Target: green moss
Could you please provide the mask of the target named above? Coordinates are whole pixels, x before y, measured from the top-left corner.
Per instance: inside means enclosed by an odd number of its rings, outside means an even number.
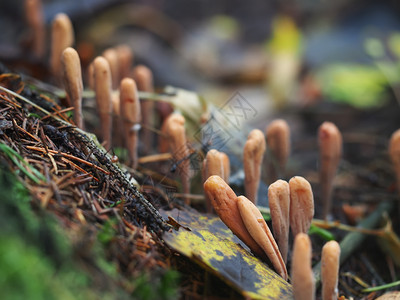
[[[161,276],[155,280],[151,278],[149,274],[143,274],[136,279],[133,283],[135,288],[132,294],[134,299],[148,300],[157,299],[170,300],[179,298],[177,289],[179,281],[179,273],[170,269]]]
[[[85,245],[84,255],[76,253],[83,250],[75,247],[53,215],[39,208],[32,209],[30,196],[27,190],[7,168],[0,158],[0,287],[1,299],[7,300],[22,299],[131,299],[161,299],[177,299],[178,277],[176,271],[167,271],[161,274],[154,275],[142,274],[135,278],[126,278],[119,274],[116,264],[106,259],[106,252],[116,234],[116,220],[112,219],[104,224],[97,233],[97,238]],[[133,292],[126,291],[122,286],[133,287]],[[82,239],[86,237],[85,228],[82,228]],[[89,238],[93,231],[88,229]]]

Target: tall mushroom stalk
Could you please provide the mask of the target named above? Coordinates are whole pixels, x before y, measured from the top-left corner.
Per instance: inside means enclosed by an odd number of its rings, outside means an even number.
[[[303,233],[299,233],[299,234],[295,236],[292,262],[291,275],[293,290],[293,295],[295,300],[311,300],[315,299],[315,281],[313,273],[311,266],[311,262],[312,252],[311,242],[307,234]]]
[[[76,50],[70,47],[68,47],[63,51],[62,56],[62,62],[63,72],[64,84],[69,102],[73,104],[74,110],[74,120],[77,127],[83,129],[82,104],[82,98],[83,88],[81,68],[79,56]]]
[[[229,163],[229,157],[227,162],[226,160],[227,156],[226,154],[215,149],[212,149],[208,151],[206,156],[203,162],[203,167],[202,171],[203,183],[212,175],[217,175],[227,181],[227,163]],[[206,194],[205,196],[206,200],[206,204],[207,212],[212,213],[212,206],[211,201]]]
[[[245,144],[243,154],[243,161],[245,177],[245,191],[247,198],[251,200],[253,203],[257,204],[257,195],[259,184],[261,172],[261,166],[263,158],[264,153],[266,149],[266,144],[264,136],[261,130],[255,129],[249,133],[248,138]]]
[[[230,173],[230,160],[227,154],[223,152],[220,152],[220,159],[222,160],[223,170],[223,176],[222,178],[228,183],[229,183]]]
[[[266,137],[268,149],[272,156],[268,160],[268,172],[269,182],[274,182],[284,174],[287,162],[290,152],[290,129],[286,121],[282,119],[277,119],[272,122],[267,126],[266,131]]]
[[[62,80],[61,57],[62,53],[67,47],[71,47],[74,42],[74,33],[71,21],[67,15],[63,13],[59,13],[54,17],[52,25],[51,36],[51,44],[50,65],[51,71],[53,75],[56,79],[57,83],[61,85]]]
[[[122,78],[129,77],[133,60],[133,54],[131,48],[127,45],[122,44],[117,46],[116,45],[115,49],[117,53],[118,64],[119,68],[119,78]]]
[[[108,61],[110,69],[112,81],[112,89],[114,90],[118,88],[118,84],[120,83],[120,75],[119,66],[118,55],[117,51],[113,48],[108,48],[103,52],[102,56]]]
[[[389,155],[393,165],[396,176],[396,184],[398,192],[400,193],[400,129],[397,129],[391,136],[389,144]]]
[[[154,102],[150,100],[142,99],[141,102],[141,106],[143,118],[143,124],[142,137],[144,149],[144,152],[148,153],[152,147],[153,134],[151,130],[154,126]],[[152,92],[154,91],[153,80],[153,76],[151,70],[147,67],[143,65],[139,65],[134,68],[133,72],[133,76],[137,83],[139,91]]]
[[[296,176],[291,178],[289,182],[290,194],[290,224],[294,238],[300,233],[307,233],[311,225],[312,219],[314,215],[314,200],[311,186],[309,182],[304,178],[300,176]]]
[[[341,252],[339,244],[335,241],[329,241],[322,247],[321,270],[322,292],[322,300],[336,300],[338,297],[338,276],[339,270],[340,252]]]
[[[273,231],[283,259],[285,263],[287,262],[289,227],[290,201],[290,194],[289,185],[286,181],[282,180],[278,180],[270,185],[268,191],[268,196],[271,218]]]
[[[216,212],[225,225],[230,228],[232,232],[250,248],[252,252],[263,258],[267,257],[262,249],[249,233],[241,217],[237,203],[237,196],[227,183],[220,177],[216,175],[212,175],[204,182],[204,191],[209,198]]]
[[[287,274],[286,268],[277,245],[261,213],[255,205],[250,200],[243,196],[236,197],[235,193],[223,179],[217,175],[213,175],[208,178],[204,184],[204,191],[211,200],[213,206],[216,212],[227,227],[245,243],[251,250],[255,254],[264,260],[268,259],[272,264],[276,271],[286,280]]]
[[[189,149],[187,143],[184,124],[185,124],[185,120],[183,116],[177,113],[174,113],[168,117],[164,124],[164,128],[168,141],[170,150],[177,168],[179,171],[182,184],[183,193],[187,196],[190,192],[190,174]],[[184,195],[185,203],[190,205],[190,198]]]
[[[104,146],[107,150],[111,147],[112,143],[112,91],[111,74],[109,65],[107,61],[104,57],[98,56],[100,57],[96,57],[93,63],[94,83],[96,98],[97,107],[100,118],[102,135]]]
[[[323,205],[323,218],[327,219],[331,209],[333,182],[342,153],[342,136],[336,125],[330,122],[325,122],[320,125],[318,133],[320,152],[320,174],[321,194],[321,198]]]
[[[273,236],[261,213],[255,205],[250,200],[243,196],[239,196],[237,200],[237,204],[242,219],[248,231],[253,238],[257,243],[263,250],[269,259],[272,264],[274,268],[283,279],[287,280],[288,277],[285,263],[283,259]]]
[[[120,103],[121,107],[120,110],[123,123],[125,141],[129,154],[130,163],[131,167],[135,169],[137,167],[138,159],[137,149],[138,147],[138,131],[140,128],[141,115],[140,104],[136,84],[133,79],[128,78],[124,78],[121,82],[120,89]]]
[[[45,52],[45,25],[44,20],[41,0],[25,0],[25,14],[27,23],[31,31],[32,41],[32,50],[36,57],[37,58],[41,59]]]

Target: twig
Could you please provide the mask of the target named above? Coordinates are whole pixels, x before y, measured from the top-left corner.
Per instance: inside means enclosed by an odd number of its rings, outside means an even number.
[[[93,179],[98,182],[99,182],[99,179],[98,179],[91,174],[86,171],[74,163],[69,160],[65,159],[67,158],[62,158],[62,162],[63,161],[68,164],[69,164],[78,170],[86,175],[88,175]]]
[[[85,164],[98,170],[102,172],[107,175],[111,175],[109,174],[111,173],[94,164],[77,157],[63,152],[59,152],[54,150],[48,150],[48,153],[54,154],[58,154],[77,161],[81,163]],[[31,146],[26,146],[26,148],[32,150],[41,152],[46,153],[45,149],[39,147]]]
[[[8,156],[21,171],[33,181],[38,184],[40,183],[40,180],[46,182],[46,178],[37,170],[26,162],[22,156],[14,150],[5,144],[0,144],[0,150],[7,154]]]
[[[172,157],[171,153],[160,153],[162,154],[157,154],[140,157],[138,160],[138,163],[142,164],[155,162],[166,161],[171,159]]]
[[[14,118],[12,121],[13,122],[15,127],[19,130],[26,134],[33,139],[38,142],[40,142],[40,139],[39,139],[31,134],[31,133],[28,132],[17,124]]]
[[[71,127],[71,124],[56,116],[51,117],[61,125],[69,127],[72,132],[76,133],[76,138],[86,145],[93,154],[102,165],[106,166],[113,175],[116,178],[120,181],[125,191],[130,193],[149,214],[152,219],[153,219],[154,223],[150,224],[154,228],[165,230],[168,230],[172,227],[166,223],[160,214],[149,201],[144,198],[144,197],[131,182],[131,179],[115,164],[111,160],[108,154],[99,147],[94,138],[84,131],[75,127]],[[0,90],[4,91],[30,105],[45,114],[50,114],[48,111],[24,97],[0,85]]]
[[[356,227],[340,223],[339,221],[327,221],[319,219],[314,218],[311,223],[313,225],[319,228],[324,229],[338,229],[344,231],[354,232],[369,235],[381,236],[382,234],[382,230],[376,229],[378,230],[374,229],[363,228],[360,222],[360,225]],[[264,207],[258,206],[259,210],[264,214],[270,215],[270,209],[266,207]]]
[[[188,198],[196,200],[204,200],[204,196],[202,195],[191,194],[179,193],[173,193],[173,197],[178,198]]]
[[[367,288],[362,290],[362,292],[367,293],[381,290],[393,287],[400,285],[400,281],[397,281],[379,286]]]

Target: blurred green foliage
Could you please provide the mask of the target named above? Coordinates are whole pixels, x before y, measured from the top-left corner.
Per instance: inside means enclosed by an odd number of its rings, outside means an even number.
[[[171,300],[179,298],[178,292],[176,287],[179,280],[180,274],[176,271],[170,270],[155,280],[151,278],[151,276],[147,274],[143,274],[138,278],[134,281],[135,289],[132,294],[133,298],[138,299],[146,300],[159,299]]]
[[[317,72],[317,79],[322,89],[323,94],[327,96],[331,100],[337,102],[346,103],[359,108],[367,108],[380,106],[386,103],[387,98],[386,93],[388,84],[388,80],[380,70],[372,66],[353,64],[332,64],[324,67]]]
[[[270,40],[266,43],[267,49],[271,54],[275,55],[279,53],[290,53],[294,55],[297,55],[301,53],[303,45],[302,46],[303,40],[302,34],[301,32],[292,18],[281,15],[283,16],[278,16],[273,20],[272,29],[272,35]]]
[[[83,272],[78,271],[74,265],[70,264],[72,249],[66,238],[61,234],[56,222],[44,212],[39,212],[40,218],[33,212],[30,206],[30,196],[25,188],[3,164],[0,167],[0,287],[2,299],[96,299],[96,293],[89,288],[89,277]]]
[[[117,222],[115,219],[109,219],[102,227],[100,231],[98,232],[97,237],[100,242],[105,245],[109,244],[117,232],[116,231],[115,226]]]
[[[0,156],[0,283],[1,299],[5,300],[26,299],[140,299],[176,299],[178,295],[178,273],[174,271],[162,271],[157,276],[141,275],[137,278],[121,280],[121,276],[118,272],[115,264],[108,261],[105,257],[106,246],[116,234],[112,221],[105,224],[98,234],[93,246],[87,250],[91,253],[85,253],[86,260],[82,262],[82,257],[78,257],[71,241],[53,216],[39,208],[32,210],[30,196],[27,190],[8,169]],[[117,282],[125,282],[127,286],[133,287],[130,292],[122,288]],[[104,285],[98,283],[107,282]]]
[[[371,64],[342,63],[330,64],[326,65],[316,72],[316,77],[322,89],[322,93],[329,99],[336,102],[340,102],[348,104],[358,108],[367,109],[381,106],[386,104],[391,92],[398,101],[400,101],[400,33],[394,32],[384,36],[365,38],[364,45],[364,49],[371,59]]]

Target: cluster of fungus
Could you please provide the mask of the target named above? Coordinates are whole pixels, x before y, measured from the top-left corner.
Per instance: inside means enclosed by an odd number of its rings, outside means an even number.
[[[286,266],[289,250],[289,234],[290,228],[294,239],[291,263],[291,278],[295,299],[314,299],[315,293],[314,278],[311,267],[311,241],[307,234],[314,215],[314,198],[310,183],[302,176],[296,176],[287,181],[283,180],[290,151],[290,130],[286,121],[280,119],[272,122],[265,130],[265,137],[262,131],[255,129],[250,132],[243,151],[243,160],[245,196],[237,196],[229,186],[230,166],[229,158],[225,153],[212,149],[205,156],[202,172],[207,211],[216,213],[227,226],[249,247],[252,252],[263,260],[269,261],[278,274],[285,280],[289,278]],[[154,111],[153,102],[139,99],[138,91],[154,92],[153,77],[150,69],[145,66],[137,66],[131,71],[133,56],[131,49],[125,45],[107,49],[89,65],[89,85],[95,92],[96,103],[101,125],[101,137],[106,150],[113,146],[112,134],[113,116],[117,117],[123,133],[125,146],[128,150],[130,167],[136,168],[138,163],[139,130],[143,127],[141,142],[146,152],[152,151],[152,133],[149,129],[154,127]],[[50,62],[51,71],[58,85],[64,85],[69,105],[74,107],[74,121],[77,127],[85,128],[82,112],[82,95],[83,89],[81,65],[78,53],[73,47],[74,41],[74,32],[68,16],[64,14],[56,14],[52,26],[52,40]],[[333,181],[342,155],[342,138],[339,130],[333,123],[325,122],[319,127],[318,136],[320,151],[320,186],[324,220],[329,217],[332,201]],[[185,202],[189,205],[190,183],[192,175],[187,158],[189,154],[188,142],[185,131],[185,117],[178,112],[161,116],[162,123],[159,147],[160,152],[170,151],[177,164],[183,189]],[[337,282],[339,266],[340,248],[338,242],[330,241],[322,249],[322,299],[337,299]],[[32,47],[36,56],[43,56],[44,48],[44,28],[40,0],[26,0],[27,20],[32,32]],[[267,167],[269,175],[269,183],[268,196],[272,223],[273,235],[256,205],[263,159],[266,151],[269,155]],[[397,185],[400,191],[400,129],[393,134],[390,142],[389,151],[398,178]]]
[[[277,180],[270,185],[268,192],[274,237],[256,205],[263,159],[267,146],[266,139],[273,159],[269,161],[269,168],[275,180],[284,174],[290,150],[290,128],[284,120],[275,120],[265,130],[266,136],[258,129],[252,130],[249,134],[243,150],[244,184],[246,196],[237,196],[229,186],[230,167],[229,158],[225,153],[212,149],[205,156],[202,172],[207,210],[209,212],[215,211],[221,219],[258,257],[269,262],[282,278],[289,279],[286,265],[289,246],[289,226],[295,239],[292,263],[292,281],[296,299],[309,299],[314,293],[313,277],[310,265],[311,261],[311,243],[307,235],[314,213],[314,202],[311,186],[305,178],[297,176],[287,181]],[[123,133],[125,146],[128,150],[130,166],[136,169],[138,162],[138,132],[142,125],[147,129],[141,140],[148,152],[151,147],[152,133],[148,129],[153,126],[152,116],[154,109],[152,102],[139,100],[138,90],[150,92],[154,91],[151,71],[146,66],[138,66],[130,73],[122,68],[132,61],[132,54],[127,47],[121,46],[104,50],[103,55],[95,58],[89,68],[89,84],[95,92],[97,108],[100,120],[103,143],[106,149],[112,148],[113,116],[118,116]],[[56,15],[53,26],[54,43],[51,58],[52,70],[57,80],[64,83],[68,102],[74,109],[74,121],[78,127],[85,128],[81,107],[83,86],[79,55],[72,47],[73,35],[71,23],[65,14]],[[178,113],[172,113],[164,121],[161,128],[162,140],[160,151],[170,151],[178,166],[185,202],[189,204],[191,173],[188,160],[189,150],[185,130],[185,117]],[[323,195],[328,211],[330,198],[332,181],[341,153],[341,136],[337,137],[338,129],[331,123],[323,124],[320,129],[321,167],[321,175]],[[337,290],[337,280],[332,285],[331,272],[323,272],[323,294],[330,294],[325,289]],[[323,250],[323,266],[337,269],[338,258],[325,258],[329,250]],[[119,87],[118,98],[113,92]],[[339,249],[334,253],[338,257]]]
[[[113,145],[113,132],[122,131],[124,146],[128,149],[129,165],[136,169],[138,162],[139,131],[142,127],[141,143],[148,153],[152,145],[152,133],[150,129],[154,126],[151,116],[153,115],[153,103],[139,98],[138,91],[154,92],[152,71],[142,64],[132,68],[133,62],[133,53],[130,47],[126,45],[119,45],[104,50],[101,55],[95,58],[89,65],[87,79],[88,85],[95,93],[96,104],[100,122],[100,137],[106,150],[110,150]],[[67,104],[73,108],[74,123],[78,128],[85,129],[85,124],[82,111],[83,82],[80,57],[77,50],[73,48],[75,36],[71,20],[65,13],[58,13],[53,20],[51,30],[51,41],[49,63],[54,83],[65,88]],[[40,0],[26,0],[25,5],[27,21],[31,31],[32,41],[32,50],[39,59],[43,56],[45,48],[45,32],[41,2]],[[184,132],[171,132],[176,143],[180,143],[180,139],[184,138]],[[183,178],[186,193],[188,193],[188,180]],[[118,127],[113,129],[113,125]]]
[[[265,137],[259,129],[251,130],[243,151],[243,160],[245,176],[245,190],[246,196],[237,196],[228,184],[228,180],[224,178],[223,161],[218,150],[210,150],[203,164],[203,178],[209,177],[204,182],[205,196],[223,222],[248,246],[253,253],[261,259],[270,263],[279,275],[285,280],[289,279],[286,264],[288,260],[289,246],[289,234],[290,228],[294,239],[291,263],[291,279],[295,299],[315,299],[315,282],[311,264],[312,248],[310,239],[307,234],[310,228],[314,214],[314,197],[310,183],[302,176],[293,176],[288,182],[279,178],[269,185],[268,192],[268,198],[272,225],[273,235],[257,206],[257,198],[262,162],[268,144],[268,152],[272,157],[268,168],[273,171],[274,178],[283,176],[290,151],[290,131],[287,122],[279,119],[274,121],[266,128]],[[325,122],[319,127],[318,136],[320,148],[320,169],[321,197],[323,202],[324,218],[328,215],[331,205],[333,180],[341,156],[342,140],[340,132],[334,124],[329,122]],[[340,251],[340,245],[335,241],[329,241],[322,249],[322,299],[337,299],[338,291],[337,287]]]

